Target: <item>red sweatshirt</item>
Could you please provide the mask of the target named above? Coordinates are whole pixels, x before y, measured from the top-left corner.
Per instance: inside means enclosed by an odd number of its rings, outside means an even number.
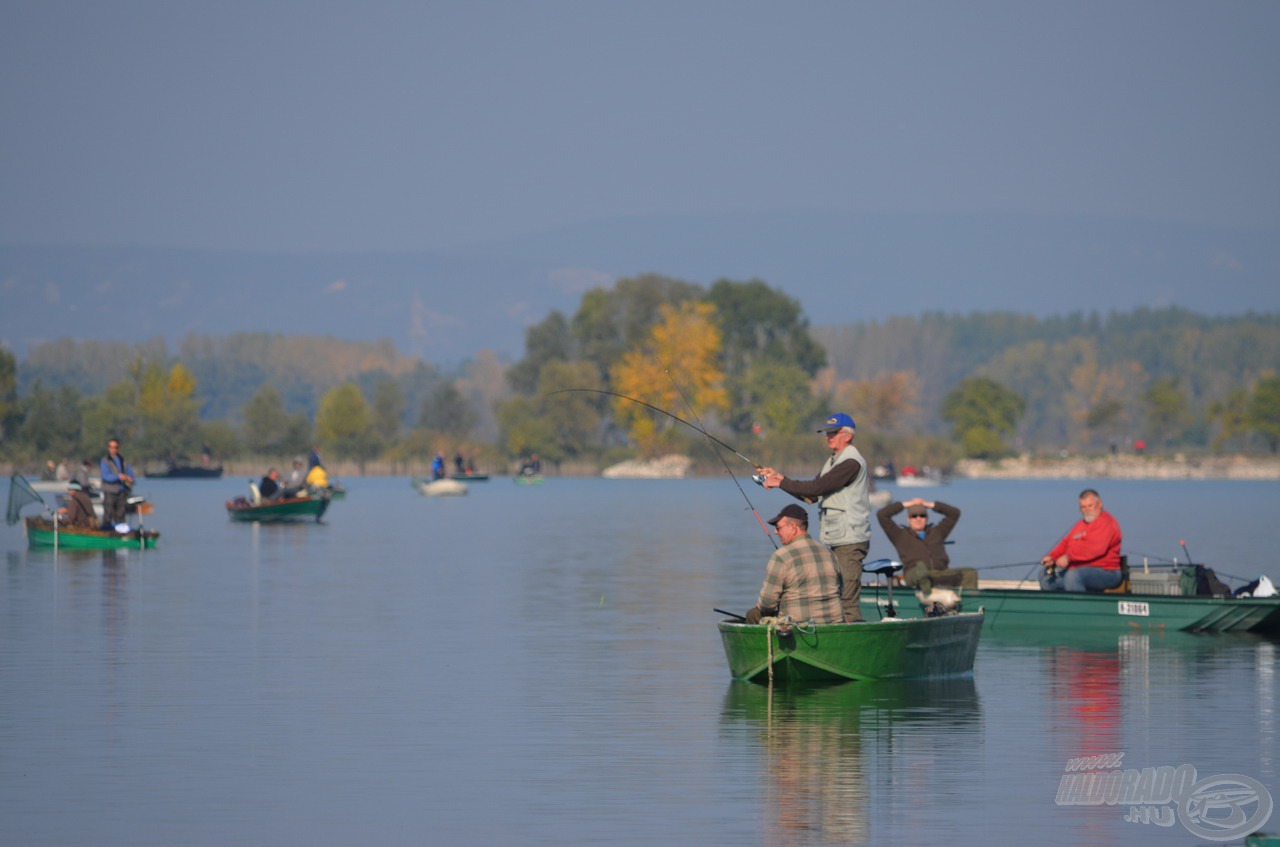
[[[1117,521],[1104,509],[1091,524],[1081,520],[1072,529],[1047,555],[1055,559],[1064,554],[1068,555],[1069,566],[1088,566],[1117,571],[1120,566],[1120,550],[1122,534]]]

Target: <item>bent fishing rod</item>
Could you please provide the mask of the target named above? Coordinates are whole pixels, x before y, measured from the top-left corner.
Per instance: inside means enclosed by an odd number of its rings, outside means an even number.
[[[642,400],[619,393],[601,389],[583,388],[570,388],[549,392],[548,397],[563,393],[573,393],[578,392],[599,394],[618,398],[633,402],[672,418],[704,436],[732,453],[758,470],[761,466],[721,440],[712,435],[704,429],[666,410],[648,403]]]
[[[547,396],[563,393],[594,393],[630,401],[667,416],[681,423],[737,456],[752,466],[757,473],[753,473],[752,478],[757,484],[763,486],[764,478],[758,472],[761,466],[721,440],[710,434],[706,429],[657,406],[627,395],[602,389],[582,388],[571,388],[550,392]],[[723,456],[717,449],[716,454],[735,483],[772,546],[777,550],[777,543],[759,514],[725,461]],[[688,407],[689,402],[664,365],[664,371]],[[697,418],[690,405],[690,412]]]
[[[758,524],[773,548],[777,551],[778,547],[777,542],[760,515],[736,478],[720,450],[712,448],[743,497]],[[698,429],[705,436],[710,439],[710,435],[706,430],[699,416],[693,408],[688,398],[672,375],[664,363],[663,370],[698,425]],[[752,478],[755,482],[763,487],[764,479],[762,475],[758,473],[753,473]],[[759,465],[754,468],[759,472]]]

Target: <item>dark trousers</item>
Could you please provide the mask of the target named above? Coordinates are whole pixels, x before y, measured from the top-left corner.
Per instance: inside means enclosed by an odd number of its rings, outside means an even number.
[[[862,621],[862,615],[859,605],[864,560],[869,550],[869,541],[855,544],[836,546],[831,549],[839,562],[839,570],[842,585],[841,594],[842,611],[845,622]]]
[[[924,594],[930,593],[933,587],[960,588],[978,588],[978,572],[972,568],[941,569],[933,570],[924,562],[914,562],[903,570],[903,579],[906,584]]]
[[[105,524],[114,525],[125,521],[128,495],[128,491],[103,491],[103,520]]]

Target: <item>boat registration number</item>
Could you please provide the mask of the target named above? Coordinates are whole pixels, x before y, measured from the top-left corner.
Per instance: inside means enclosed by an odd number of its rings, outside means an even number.
[[[1149,616],[1149,604],[1144,602],[1119,601],[1118,606],[1118,610],[1119,614],[1124,615]]]

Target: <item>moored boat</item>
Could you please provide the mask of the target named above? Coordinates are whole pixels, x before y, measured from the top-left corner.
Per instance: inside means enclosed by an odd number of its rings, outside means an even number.
[[[723,620],[718,625],[732,677],[758,683],[805,683],[850,680],[864,681],[955,676],[972,672],[983,618],[980,612],[916,618],[895,618],[851,624],[749,624]]]
[[[314,518],[315,522],[320,522],[328,507],[330,500],[326,495],[306,496],[254,503],[242,497],[225,503],[230,520],[238,522],[256,522],[265,523],[299,521]]]
[[[155,547],[159,537],[159,531],[136,527],[125,533],[109,530],[94,529],[64,524],[42,516],[34,516],[23,519],[30,548],[51,548],[97,550],[122,549],[145,549]]]
[[[148,478],[191,479],[217,479],[221,477],[223,472],[222,466],[176,465],[169,465],[166,469],[159,471],[144,471],[144,475]]]
[[[1045,592],[1035,585],[1028,587],[991,587],[991,583],[982,583],[978,589],[954,589],[960,612],[984,609],[988,628],[1028,629],[1048,627],[1119,631],[1152,630],[1280,634],[1280,597],[1256,598],[1217,596],[1182,596],[1162,594]],[[926,613],[916,598],[900,591],[894,602],[900,617],[920,618]],[[874,608],[887,604],[887,597],[874,586],[864,586],[862,593],[863,615],[876,615]]]

